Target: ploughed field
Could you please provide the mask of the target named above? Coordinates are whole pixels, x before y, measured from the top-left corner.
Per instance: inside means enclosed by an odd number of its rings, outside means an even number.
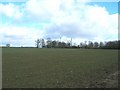
[[[2,79],[3,77],[2,84],[3,88],[80,88],[99,87],[117,87],[117,78],[110,83],[110,85],[105,83],[103,83],[106,79],[107,77],[118,71],[118,50],[90,49],[50,49],[24,48],[3,48],[2,51]]]

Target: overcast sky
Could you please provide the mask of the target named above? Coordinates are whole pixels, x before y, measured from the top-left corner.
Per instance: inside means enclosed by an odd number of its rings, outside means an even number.
[[[118,40],[118,3],[116,2],[92,2],[89,0],[4,0],[0,1],[0,44],[5,46],[8,42],[9,43],[13,46],[35,46],[35,40],[38,38],[43,38],[45,39],[49,37],[53,40],[59,40],[60,37],[62,37],[61,39],[66,42],[70,40],[71,37],[73,39],[73,43],[75,43],[79,44],[80,42],[89,41],[96,41],[100,42],[101,41]]]

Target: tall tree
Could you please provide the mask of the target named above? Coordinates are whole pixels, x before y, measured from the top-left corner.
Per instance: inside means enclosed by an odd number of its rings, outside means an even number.
[[[91,41],[89,41],[88,46],[88,48],[93,48],[93,42]]]
[[[6,47],[10,47],[10,44],[6,44]]]
[[[56,48],[57,46],[57,41],[53,40],[55,41],[52,41],[52,47]]]
[[[103,48],[104,44],[105,43],[101,42],[100,41],[99,48]]]
[[[87,41],[84,41],[84,48],[87,48]]]
[[[51,38],[47,38],[47,46],[48,48],[52,48],[52,42]]]
[[[68,42],[67,40],[66,47],[69,48],[70,48],[70,44],[71,45],[69,40]]]
[[[80,48],[83,48],[84,46],[84,45],[81,41],[80,43]]]
[[[61,42],[61,47],[64,48],[66,47],[66,43],[65,42]]]
[[[98,48],[99,44],[98,42],[94,42],[94,48]]]
[[[45,43],[44,39],[41,39],[42,47],[45,47]]]

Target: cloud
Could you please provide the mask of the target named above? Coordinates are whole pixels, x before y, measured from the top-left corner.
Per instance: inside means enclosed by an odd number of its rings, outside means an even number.
[[[0,34],[1,38],[0,39],[1,40],[3,44],[5,44],[9,43],[15,46],[19,46],[22,45],[25,46],[23,45],[31,46],[35,46],[35,40],[38,38],[42,38],[44,34],[45,33],[41,30],[35,29],[36,28],[22,27],[8,25],[7,27],[3,26],[0,26],[1,29]]]
[[[7,17],[16,19],[20,19],[22,16],[23,15],[21,11],[20,13],[20,7],[11,3],[7,4],[0,4],[0,14],[1,14]]]
[[[25,2],[29,0],[27,0],[0,0],[0,2]]]
[[[13,4],[14,3],[4,4],[0,4],[0,13],[4,16],[9,17],[11,21],[14,19],[19,19],[19,21],[8,22],[8,25],[0,26],[1,29],[0,34],[4,38],[1,40],[5,40],[6,43],[10,41],[12,42],[10,43],[16,43],[16,44],[21,42],[24,45],[34,45],[35,43],[34,41],[38,38],[45,38],[49,37],[53,39],[59,40],[59,37],[62,37],[62,40],[70,40],[70,38],[73,38],[73,42],[77,43],[78,44],[82,41],[88,40],[97,41],[116,40],[118,36],[118,14],[109,14],[109,13],[105,7],[103,7],[96,5],[90,5],[86,3],[91,0],[86,0],[82,2],[79,1],[81,0],[28,0],[27,2],[22,5],[24,6]],[[14,24],[18,22],[18,25]],[[7,23],[6,21],[4,24]],[[20,26],[19,24],[20,21]]]
[[[118,18],[117,14],[110,15],[106,8],[98,6],[85,5],[81,6],[77,6],[77,7],[73,5],[72,7],[71,5],[71,11],[67,10],[64,13],[60,14],[62,16],[56,16],[56,18],[53,17],[53,21],[50,25],[46,26],[46,28],[48,35],[52,37],[53,35],[57,37],[64,36],[69,37],[67,38],[73,37],[71,38],[76,38],[90,40],[103,41],[113,39],[117,39],[118,27]],[[77,8],[79,9],[76,9]]]

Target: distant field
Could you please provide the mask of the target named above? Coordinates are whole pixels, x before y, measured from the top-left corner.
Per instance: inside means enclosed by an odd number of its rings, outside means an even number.
[[[116,50],[107,50],[87,49],[47,49],[27,48],[3,48],[3,58],[2,62],[3,66],[3,88],[69,88],[83,88],[90,87],[90,85],[94,85],[103,81],[112,73],[116,72],[118,69],[118,51]]]

